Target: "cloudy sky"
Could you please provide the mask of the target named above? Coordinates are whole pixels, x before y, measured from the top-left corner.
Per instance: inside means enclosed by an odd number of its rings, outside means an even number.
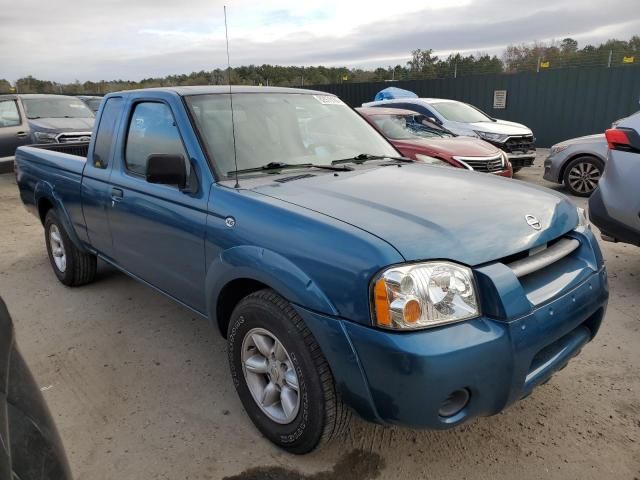
[[[0,77],[12,80],[28,75],[63,82],[76,80],[125,79],[137,80],[148,77],[225,67],[223,4],[227,3],[232,65],[272,63],[286,65],[342,65],[350,67],[388,66],[406,62],[413,48],[431,48],[441,55],[456,51],[474,53],[479,51],[500,54],[506,44],[557,39],[570,36],[578,40],[581,46],[614,37],[625,39],[640,32],[640,0],[634,0],[453,0],[406,1],[296,0],[255,1],[242,0],[0,0]]]

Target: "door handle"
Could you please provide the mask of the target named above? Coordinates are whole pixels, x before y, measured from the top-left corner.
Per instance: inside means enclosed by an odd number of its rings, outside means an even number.
[[[23,131],[19,131],[21,132],[17,132],[16,136],[19,138],[23,138],[27,136],[27,133]]]
[[[118,203],[123,200],[124,193],[122,189],[113,187],[111,193],[112,207],[115,207],[116,203]]]

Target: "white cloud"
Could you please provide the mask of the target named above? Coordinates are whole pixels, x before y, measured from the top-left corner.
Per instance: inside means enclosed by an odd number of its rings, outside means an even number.
[[[404,63],[413,48],[431,48],[442,53],[454,51],[486,51],[498,53],[507,44],[572,36],[583,43],[600,41],[613,36],[625,38],[640,31],[640,1],[609,0],[607,8],[581,0],[544,0],[536,2],[521,0],[444,0],[427,2],[411,1],[282,0],[259,3],[247,0],[227,0],[233,65],[269,63],[316,65],[377,66]],[[223,0],[103,0],[99,2],[88,0],[24,0],[10,4],[8,0],[0,0],[0,76],[14,80],[27,74],[58,81],[114,79],[131,79],[209,69],[225,66]]]

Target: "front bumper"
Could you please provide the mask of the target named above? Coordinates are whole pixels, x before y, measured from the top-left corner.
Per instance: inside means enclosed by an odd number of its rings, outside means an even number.
[[[564,164],[564,160],[559,158],[554,154],[549,154],[544,161],[544,171],[543,178],[548,181],[556,183],[562,183],[561,172],[562,165]]]
[[[515,168],[519,168],[528,167],[532,166],[535,159],[536,153],[535,149],[524,153],[512,153],[507,152],[507,156],[514,169]]]
[[[469,321],[416,332],[396,332],[384,331],[347,321],[332,319],[298,308],[320,345],[331,366],[338,388],[343,398],[365,419],[385,424],[395,424],[421,428],[447,429],[475,417],[496,414],[512,403],[528,395],[538,385],[545,382],[557,371],[565,366],[597,332],[605,312],[608,297],[607,270],[603,267],[588,274],[580,271],[578,284],[534,308],[525,308],[511,298],[502,299],[511,311],[526,312],[512,320],[500,320],[486,316]],[[469,403],[453,416],[443,417],[439,412],[452,393],[461,390],[470,393]]]

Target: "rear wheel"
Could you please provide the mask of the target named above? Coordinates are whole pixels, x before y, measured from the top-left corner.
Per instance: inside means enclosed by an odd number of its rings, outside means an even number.
[[[79,286],[91,282],[95,277],[97,265],[97,260],[96,256],[81,251],[73,244],[59,218],[55,210],[51,209],[47,214],[45,220],[45,241],[50,262],[54,272],[59,280],[64,284],[68,286]]]
[[[314,338],[302,319],[288,302],[271,290],[262,290],[245,297],[234,310],[228,329],[228,351],[231,373],[235,387],[247,413],[255,425],[271,442],[292,453],[301,454],[310,452],[342,431],[349,421],[350,413],[340,400],[335,389],[333,378],[327,362]]]
[[[603,163],[597,158],[589,156],[582,156],[571,160],[565,169],[563,179],[565,187],[575,196],[586,197],[590,195],[595,189],[601,177],[604,167]]]

